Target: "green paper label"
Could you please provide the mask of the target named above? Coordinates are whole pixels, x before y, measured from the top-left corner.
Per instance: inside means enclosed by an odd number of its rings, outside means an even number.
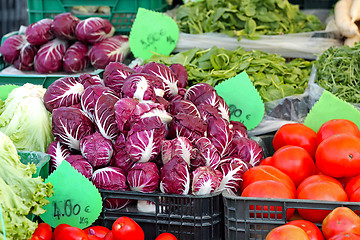
[[[168,16],[158,12],[156,12],[142,8],[139,8],[136,17],[132,26],[130,34],[129,39],[130,48],[133,54],[137,58],[141,58],[145,60],[150,58],[154,54],[169,55],[173,51],[176,46],[179,36],[179,30],[177,25],[175,21]]]
[[[51,182],[54,187],[54,195],[48,199],[50,203],[43,207],[47,211],[40,215],[41,219],[54,228],[60,224],[64,223],[83,229],[89,226],[97,219],[101,212],[102,208],[102,198],[96,187],[87,179],[70,165],[71,164],[64,160],[52,174],[47,178],[45,182]]]
[[[245,71],[234,77],[227,80],[215,86],[215,89],[220,96],[224,99],[227,104],[229,108],[230,114],[230,120],[243,122],[242,123],[246,126],[248,130],[255,128],[262,120],[264,116],[264,105],[260,96],[256,89],[252,83],[249,77]]]
[[[306,117],[304,124],[312,129],[316,132],[318,131],[322,124],[330,120],[335,119],[345,119],[349,120],[353,122],[360,128],[360,113],[355,107],[348,103],[342,100],[331,93],[327,91],[324,91],[320,98],[314,105]]]

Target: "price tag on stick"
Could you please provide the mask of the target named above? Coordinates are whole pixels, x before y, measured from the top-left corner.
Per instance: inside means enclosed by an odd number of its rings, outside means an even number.
[[[129,39],[130,48],[134,56],[137,58],[139,57],[145,60],[148,59],[155,53],[163,55],[169,55],[173,51],[176,46],[179,36],[179,30],[175,21],[168,16],[158,12],[156,12],[142,8],[139,8],[136,17],[132,26],[130,34]]]
[[[53,173],[47,178],[45,182],[51,182],[54,187],[54,195],[48,199],[50,203],[43,207],[46,211],[45,213],[40,215],[41,219],[54,228],[60,224],[65,223],[69,224],[69,225],[83,229],[89,226],[97,219],[101,212],[102,208],[102,199],[100,194],[96,187],[86,178],[71,166],[67,161],[63,161]]]
[[[229,107],[230,115],[230,120],[243,122],[242,123],[246,126],[249,131],[254,128],[262,121],[264,114],[264,105],[259,94],[245,71],[234,77],[227,80],[219,84],[215,88],[216,92],[223,98]]]

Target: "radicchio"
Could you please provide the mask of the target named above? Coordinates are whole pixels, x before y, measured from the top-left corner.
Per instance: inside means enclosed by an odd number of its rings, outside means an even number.
[[[81,110],[76,108],[70,107],[59,107],[61,108],[54,109],[52,113],[52,132],[56,140],[60,142],[71,149],[80,150],[79,143],[80,143],[80,139],[84,137],[93,133],[94,131],[94,126],[92,122],[88,116]]]
[[[24,35],[13,35],[6,39],[2,44],[0,48],[0,51],[6,63],[13,64],[15,60],[17,60],[19,58],[21,49],[24,47],[27,42],[26,43],[26,39]]]
[[[206,123],[200,118],[192,116],[187,114],[180,113],[173,116],[173,119],[170,125],[169,132],[169,137],[172,138],[179,136],[187,137],[191,142],[195,141],[200,138],[203,137],[206,131],[207,127]]]
[[[119,168],[115,167],[104,167],[106,168],[101,168],[95,171],[94,172],[91,179],[93,184],[98,188],[107,190],[128,191],[129,189],[126,179],[126,175],[125,171]],[[128,205],[132,201],[127,199],[109,198],[105,198],[104,203],[105,207],[111,209],[120,209]]]
[[[165,65],[160,63],[151,62],[146,64],[145,64],[142,70],[143,73],[147,73],[148,74],[153,75],[161,79],[165,84],[165,96],[164,94],[165,99],[170,99],[177,95],[178,95],[178,89],[177,84],[178,80],[176,78],[175,74],[169,67]]]
[[[118,62],[110,62],[105,68],[103,75],[104,83],[104,85],[110,88],[119,93],[120,93],[123,85],[127,77],[132,74],[136,72],[135,71],[126,65],[122,63]]]
[[[163,166],[160,170],[161,174],[160,181],[160,191],[164,193],[175,194],[181,194],[185,195],[189,193],[190,187],[190,175],[189,168],[188,164],[184,161],[182,157],[176,156],[165,164]]]
[[[115,95],[110,93],[105,93],[99,97],[96,102],[94,112],[94,121],[99,132],[106,138],[114,142],[119,134],[119,130],[116,123],[115,118],[115,112],[114,107],[115,103],[120,99]]]
[[[207,166],[203,166],[198,168],[192,172],[192,178],[191,193],[195,195],[204,195],[209,194],[215,192],[218,188],[220,184],[220,181],[217,175],[217,174],[213,168]]]
[[[81,139],[80,142],[80,149],[82,156],[86,158],[91,165],[95,168],[107,166],[110,162],[111,159],[113,155],[113,149],[112,142],[104,137],[98,132],[96,132],[91,135],[86,136]]]
[[[66,72],[70,73],[74,73],[82,71],[87,68],[89,64],[89,60],[87,55],[88,49],[87,45],[79,41],[77,42],[76,42],[67,49],[63,58],[63,68]]]
[[[30,25],[26,28],[25,35],[28,42],[33,45],[41,45],[46,43],[53,39],[54,39],[55,36],[51,30],[51,26],[54,20],[47,18],[44,19],[40,20]]]
[[[125,149],[126,139],[125,135],[121,132],[120,132],[114,144],[113,145],[114,150],[115,152],[119,152]]]
[[[77,39],[85,43],[92,44],[102,41],[113,36],[115,29],[112,25],[109,20],[98,17],[90,17],[88,18],[80,21],[77,25],[75,31]]]
[[[34,66],[34,60],[36,53],[37,55],[38,47],[34,45],[29,45],[31,44],[27,43],[21,48],[20,53],[18,59],[14,61],[13,65],[16,68],[23,71],[28,71],[33,70]]]
[[[66,161],[70,163],[72,167],[73,167],[80,173],[85,177],[88,179],[91,179],[93,173],[93,169],[89,162],[81,155],[69,155],[68,157],[67,155]]]
[[[91,63],[94,67],[99,69],[103,69],[111,62],[123,62],[125,58],[128,54],[130,52],[130,48],[127,36],[119,35],[120,36],[115,36],[96,43],[92,46],[88,54]]]
[[[192,145],[190,141],[190,140],[185,137],[177,137],[177,138],[170,140],[165,140],[162,145],[162,152],[161,150],[163,164],[165,164],[173,158],[173,157],[178,156],[182,157],[187,164],[190,165],[190,159],[192,155],[193,149]]]
[[[55,36],[61,39],[68,40],[75,40],[76,38],[75,31],[76,27],[80,21],[80,19],[70,13],[66,12],[68,13],[62,13],[55,16],[51,26],[51,29]]]
[[[110,166],[113,166],[118,167],[122,169],[127,172],[131,169],[130,168],[134,165],[134,162],[132,161],[127,153],[123,148],[122,150],[120,150],[114,154],[110,162]]]
[[[151,162],[146,162],[144,163],[135,163],[129,171],[128,170],[127,180],[129,184],[130,189],[133,191],[143,192],[147,193],[156,191],[159,186],[160,178],[160,174],[158,169],[155,163]]]
[[[131,115],[131,120],[130,118],[131,123],[135,124],[136,123],[140,120],[145,118],[150,117],[158,116],[164,124],[168,124],[170,123],[172,119],[171,115],[167,112],[162,104],[156,103],[149,101],[143,101],[136,105]]]
[[[248,138],[242,137],[244,138],[240,138],[234,139],[232,140],[229,149],[228,156],[239,158],[244,161],[248,163],[253,167],[260,164],[260,163],[263,158],[263,151],[260,145],[254,140]]]
[[[34,63],[34,67],[37,72],[42,73],[51,73],[59,71],[62,67],[62,60],[65,54],[66,50],[68,46],[68,43],[62,40],[56,39],[55,39],[43,45],[42,45],[35,56]]]
[[[94,115],[95,107],[97,101],[100,97],[101,96],[106,93],[115,95],[115,93],[111,89],[106,87],[102,85],[94,85],[86,88],[81,96],[81,105],[82,109],[86,112],[91,119],[94,119]]]
[[[216,169],[220,163],[220,154],[219,152],[209,139],[205,137],[200,137],[195,143],[196,148],[199,150],[197,157],[205,160],[205,165],[214,168],[212,169]],[[197,160],[197,162],[202,162],[199,160]]]
[[[154,101],[156,100],[156,96],[154,88],[151,82],[148,78],[148,74],[138,73],[137,74],[133,74],[128,77],[127,78],[123,85],[122,90],[123,97],[134,98],[140,101],[149,100]]]
[[[186,68],[183,65],[179,64],[172,64],[170,67],[170,68],[174,73],[178,81],[177,84],[178,88],[185,88],[187,86],[188,80],[188,76]]]
[[[159,117],[149,117],[141,120],[133,126],[128,134],[125,149],[126,151],[134,162],[146,162],[150,161],[154,159],[159,155],[161,148],[162,142],[164,141],[166,134],[166,126],[161,121]]]
[[[243,179],[242,178],[244,171],[244,169],[240,166],[236,164],[232,163],[222,163],[218,168],[222,174],[222,178],[218,191],[222,192],[220,191],[226,190],[231,194],[235,195],[239,190]]]
[[[94,75],[86,73],[82,73],[78,78],[78,80],[82,85],[83,83],[84,89],[85,89],[90,86],[95,85],[104,85],[103,81],[100,77],[99,75]]]
[[[230,129],[232,133],[233,137],[233,139],[245,137],[248,137],[247,128],[244,124],[238,121],[230,121]]]
[[[168,110],[172,115],[177,115],[175,114],[182,113],[192,115],[199,118],[201,117],[199,112],[196,106],[191,102],[187,100],[178,100],[180,101],[176,101],[172,102]]]
[[[121,98],[116,102],[114,106],[115,112],[115,118],[117,126],[121,133],[122,132],[123,132],[127,123],[131,116],[135,108],[138,103],[138,101],[132,98]],[[130,129],[126,129],[125,131],[127,131]]]
[[[44,104],[47,110],[51,112],[55,109],[61,107],[66,107],[74,105],[80,103],[82,95],[84,91],[84,88],[82,84],[76,81],[75,77],[64,77],[56,80],[48,87],[44,95]]]
[[[201,104],[209,104],[213,106],[217,109],[219,113],[225,120],[229,121],[230,116],[229,109],[223,98],[218,95],[215,91],[209,91],[211,92],[204,93],[193,101],[192,102],[197,106],[199,106]]]
[[[66,157],[70,155],[70,152],[68,148],[67,148],[59,142],[57,141],[53,141],[53,142],[49,144],[49,146],[47,150],[47,154],[51,155],[50,156],[49,168],[49,172],[52,173],[62,162],[62,161],[66,159]]]
[[[229,123],[228,121],[223,119],[224,118],[209,118],[208,123],[207,136],[212,143],[219,152],[221,157],[225,155],[228,150],[230,143],[232,139],[232,135],[230,130]]]
[[[211,92],[215,92],[215,91],[214,87],[207,83],[199,83],[190,87],[187,91],[184,97],[185,100],[188,100],[194,103],[196,100],[198,98],[204,94],[207,93]]]

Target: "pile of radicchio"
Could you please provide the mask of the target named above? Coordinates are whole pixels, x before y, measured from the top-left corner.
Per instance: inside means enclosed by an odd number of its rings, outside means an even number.
[[[27,27],[24,35],[14,35],[7,38],[1,46],[0,51],[4,57],[5,61],[20,70],[27,71],[33,70],[44,74],[56,72],[63,70],[69,73],[76,73],[81,72],[91,65],[102,70],[110,62],[122,62],[130,51],[127,36],[114,36],[115,29],[108,20],[97,17],[91,17],[81,20],[70,13],[57,14],[54,19],[46,18],[34,23]]]
[[[114,190],[148,192],[160,191],[164,193],[201,195],[226,190],[235,195],[239,191],[243,173],[248,169],[259,164],[263,157],[262,149],[257,142],[247,137],[247,129],[242,123],[230,121],[229,110],[223,98],[218,95],[213,87],[205,83],[196,84],[188,89],[183,88],[187,85],[187,73],[185,67],[178,64],[170,66],[152,62],[132,69],[120,62],[112,62],[106,66],[103,79],[98,76],[83,74],[79,78],[67,77],[59,79],[49,86],[44,96],[45,107],[53,114],[52,129],[56,141],[50,145],[48,152],[51,156],[51,170],[55,169],[63,160],[67,160],[80,172],[94,183],[98,188]],[[114,199],[107,199],[106,206],[112,208],[123,208],[129,201]]]

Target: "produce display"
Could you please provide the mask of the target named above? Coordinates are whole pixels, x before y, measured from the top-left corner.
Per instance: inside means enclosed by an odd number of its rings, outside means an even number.
[[[42,74],[54,73],[63,70],[69,73],[75,73],[84,71],[90,66],[100,69],[104,69],[109,62],[122,62],[130,51],[128,40],[128,36],[123,35],[113,36],[115,29],[109,21],[105,19],[97,17],[91,17],[81,20],[70,13],[63,13],[55,16],[54,19],[46,18],[32,24],[27,27],[24,35],[15,35],[11,36],[4,41],[0,48],[1,53],[8,64],[12,64],[16,68],[23,71],[27,71],[34,70]]]
[[[359,68],[360,68],[358,56],[359,56],[358,52],[360,51],[360,44],[355,44],[354,47],[345,46],[337,48],[332,47],[323,52],[315,62],[314,64],[317,70],[316,74],[315,81],[319,86],[330,92],[341,99],[350,103],[360,103],[359,86]]]
[[[204,50],[198,49],[193,49],[168,56],[153,55],[149,61],[159,62],[167,65],[176,64],[181,64],[185,66],[188,73],[188,78],[189,86],[204,82],[214,86],[223,81],[235,76],[243,71],[246,71],[261,97],[264,102],[280,99],[290,95],[301,94],[305,91],[309,79],[312,66],[312,62],[302,59],[294,59],[288,62],[282,57],[276,54],[271,54],[260,51],[245,51],[243,48],[239,47],[233,51],[227,50],[221,48],[213,47],[213,48]]]
[[[0,133],[0,203],[2,211],[0,229],[0,240],[4,239],[4,232],[6,232],[7,239],[29,239],[37,226],[37,224],[28,218],[29,214],[41,215],[44,211],[42,207],[48,203],[46,197],[50,197],[53,193],[53,186],[49,183],[44,183],[40,176],[33,179],[32,175],[36,172],[36,166],[32,164],[25,165],[20,162],[16,147],[15,146],[8,136],[1,132]]]
[[[95,225],[82,230],[76,227],[72,227],[71,225],[67,224],[60,224],[53,230],[49,224],[45,223],[40,223],[32,235],[32,238],[29,240],[65,240],[63,239],[72,240],[102,240],[100,239],[109,240],[124,240],[128,239],[137,240],[144,240],[145,235],[143,229],[132,219],[126,216],[122,216],[115,220],[113,224],[111,229],[99,225]],[[158,235],[155,240],[178,240],[172,233],[165,232]]]
[[[351,239],[353,240],[360,239],[360,218],[354,211],[347,207],[337,207],[328,214],[322,222],[321,229],[311,222],[306,220],[294,220],[273,229],[266,236],[265,240],[285,240],[289,239],[304,240],[338,240]]]
[[[199,83],[187,89],[187,73],[183,65],[175,64],[170,67],[160,63],[151,62],[133,69],[121,63],[113,62],[105,68],[103,80],[97,76],[88,76],[84,82],[83,74],[79,78],[69,77],[60,78],[48,87],[44,95],[44,104],[47,110],[52,113],[52,130],[55,140],[46,151],[51,155],[51,170],[55,169],[64,160],[69,161],[72,166],[92,181],[95,186],[101,189],[112,190],[148,192],[160,191],[164,193],[202,195],[226,189],[234,194],[239,190],[243,172],[259,164],[263,157],[262,149],[258,143],[247,136],[247,129],[242,123],[229,120],[229,108],[211,85],[204,83]],[[109,208],[122,208],[132,201],[117,199],[106,199],[105,206]],[[90,80],[94,84],[87,84]]]
[[[274,134],[273,143],[275,153],[261,161],[260,165],[246,171],[243,177],[241,196],[246,197],[280,198],[287,199],[298,199],[345,202],[349,201],[354,202],[359,202],[359,183],[360,169],[358,165],[360,157],[359,145],[360,141],[360,129],[352,122],[345,119],[334,119],[324,123],[317,132],[299,123],[285,124]],[[290,207],[287,211],[287,220],[291,220],[296,210],[302,219],[316,223],[321,223],[330,212],[330,210],[311,209],[301,208],[295,209]],[[277,219],[281,218],[281,214],[276,215],[274,214],[269,218]],[[257,206],[261,210],[266,210],[267,206]]]
[[[190,1],[185,4],[180,6],[176,14],[176,18],[180,31],[187,33],[196,34],[211,32],[219,32],[228,34],[232,36],[244,37],[252,39],[265,35],[276,35],[314,31],[324,29],[321,21],[314,15],[307,15],[300,11],[298,5],[292,5],[286,0],[255,0],[251,1],[245,0],[232,0],[228,1],[214,0],[206,0],[202,1]]]

